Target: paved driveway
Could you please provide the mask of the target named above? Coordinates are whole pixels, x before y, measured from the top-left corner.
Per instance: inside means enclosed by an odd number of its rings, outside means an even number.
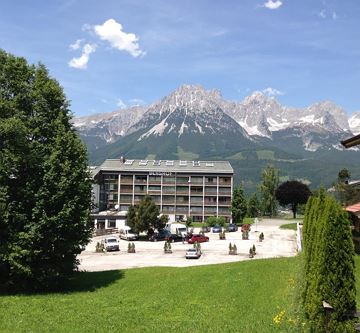
[[[253,225],[249,235],[249,240],[241,240],[242,236],[240,230],[238,232],[226,233],[226,240],[219,240],[219,234],[207,233],[211,240],[206,243],[201,243],[203,254],[200,259],[185,259],[185,253],[187,249],[192,247],[192,245],[179,242],[171,243],[173,254],[163,254],[164,241],[155,242],[143,241],[135,241],[136,253],[132,254],[127,253],[128,242],[120,239],[120,251],[107,253],[95,253],[95,245],[104,237],[95,237],[78,258],[80,259],[80,269],[90,271],[98,271],[139,267],[156,266],[168,266],[179,267],[214,264],[247,260],[251,260],[264,258],[287,257],[296,255],[296,236],[295,231],[279,229],[279,225],[292,222],[276,219],[264,219],[257,226]],[[228,255],[230,242],[237,245],[238,255]],[[249,248],[254,244],[257,250],[257,254],[254,259],[249,259]],[[260,231],[264,233],[265,238],[263,242],[259,242],[259,237]]]

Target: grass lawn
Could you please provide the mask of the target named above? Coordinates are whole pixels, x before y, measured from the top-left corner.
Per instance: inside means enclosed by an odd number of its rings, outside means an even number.
[[[254,222],[254,218],[249,217],[246,217],[245,219],[244,217],[243,224],[253,224]]]
[[[297,223],[287,223],[289,224],[284,224],[280,226],[280,229],[286,229],[293,230],[297,230]]]
[[[293,300],[291,282],[294,276],[296,258],[281,258],[283,259],[258,260],[227,264],[180,268],[148,268],[88,273],[80,273],[68,288],[69,292],[30,295],[0,296],[0,332],[108,332],[113,330],[121,332],[250,332],[278,332],[279,328],[273,322],[273,318],[283,309],[289,309]]]
[[[299,262],[299,258],[289,258],[258,260],[227,264],[180,268],[148,268],[78,274],[62,293],[51,293],[31,295],[0,295],[0,332],[32,332],[36,333],[47,332],[106,332],[114,330],[121,332],[242,332],[246,333],[277,332],[293,332],[288,323],[294,304],[300,300],[294,297],[294,280]],[[360,290],[360,255],[355,258],[356,264],[357,290]],[[280,326],[274,325],[273,318],[285,309],[284,321]],[[360,293],[357,293],[357,303],[360,308]]]
[[[202,222],[193,222],[190,228],[200,228],[206,224]],[[245,219],[244,217],[243,224],[253,224],[254,222],[254,218],[252,218],[246,217]]]

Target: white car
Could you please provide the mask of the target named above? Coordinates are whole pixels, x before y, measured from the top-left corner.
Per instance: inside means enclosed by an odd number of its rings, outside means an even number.
[[[187,250],[186,255],[186,259],[194,259],[192,258],[196,259],[200,258],[201,254],[201,250],[195,249],[196,248],[191,248]]]
[[[119,230],[119,233],[120,239],[129,240],[134,240],[138,239],[138,234],[133,231],[132,230],[130,227],[126,226]]]
[[[119,245],[119,241],[117,237],[108,237],[103,240],[103,243],[106,251],[120,251]]]

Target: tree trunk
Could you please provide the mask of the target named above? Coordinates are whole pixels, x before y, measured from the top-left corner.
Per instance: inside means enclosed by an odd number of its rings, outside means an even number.
[[[293,218],[296,219],[297,205],[298,204],[293,204],[292,207],[293,214]]]

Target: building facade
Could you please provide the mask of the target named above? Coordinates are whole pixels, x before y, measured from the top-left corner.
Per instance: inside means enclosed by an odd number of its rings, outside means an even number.
[[[228,161],[192,161],[148,160],[127,160],[122,159],[108,159],[99,167],[93,171],[98,188],[97,205],[100,211],[112,210],[121,211],[127,211],[130,205],[137,205],[145,195],[149,195],[160,208],[160,212],[169,216],[171,221],[185,219],[190,216],[195,221],[204,221],[211,216],[223,216],[228,222],[232,219],[230,209],[231,205],[233,188],[233,169]]]

